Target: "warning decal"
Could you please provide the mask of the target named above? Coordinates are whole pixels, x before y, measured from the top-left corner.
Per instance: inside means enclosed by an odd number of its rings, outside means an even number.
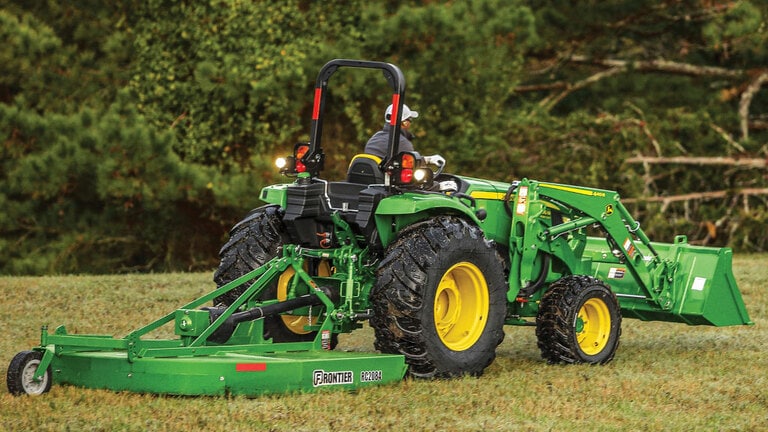
[[[519,191],[517,203],[516,208],[516,213],[519,215],[523,215],[526,210],[527,204],[528,186],[522,186]]]
[[[609,269],[608,276],[609,279],[620,279],[624,278],[624,277],[626,270],[625,268],[617,268],[613,267]]]
[[[706,283],[706,278],[699,277],[695,277],[695,278],[691,287],[692,290],[699,291],[703,291]]]
[[[636,249],[634,245],[629,238],[626,238],[624,242],[623,243],[623,247],[627,254],[630,258],[634,258],[635,252],[636,254]]]

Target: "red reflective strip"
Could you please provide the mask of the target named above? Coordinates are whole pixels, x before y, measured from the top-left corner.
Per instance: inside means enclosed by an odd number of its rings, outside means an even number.
[[[267,363],[237,363],[236,366],[236,372],[261,372],[266,371],[267,367]]]
[[[313,109],[312,120],[317,120],[319,117],[320,106],[320,102],[322,94],[322,89],[320,88],[316,88],[315,90],[314,103]]]
[[[392,105],[393,107],[392,114],[390,119],[390,123],[393,127],[397,122],[398,117],[399,119],[399,94],[393,94],[392,101]]]

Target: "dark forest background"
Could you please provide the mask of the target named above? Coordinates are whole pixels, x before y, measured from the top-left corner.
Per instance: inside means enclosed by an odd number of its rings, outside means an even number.
[[[76,1],[0,1],[0,274],[99,273],[137,271],[208,270],[217,265],[217,252],[231,225],[259,203],[258,192],[264,185],[283,181],[273,167],[274,157],[289,154],[294,143],[308,139],[313,86],[319,67],[332,58],[355,58],[393,62],[404,71],[408,86],[407,103],[421,114],[414,126],[416,147],[424,154],[443,154],[450,172],[508,181],[523,177],[616,190],[653,240],[670,242],[674,234],[687,234],[692,243],[732,247],[739,252],[768,251],[766,228],[768,191],[768,3],[761,1],[670,0],[546,1],[238,1],[86,0]],[[325,126],[326,178],[340,178],[349,159],[380,126],[390,95],[378,73],[339,73],[333,78],[329,119]]]

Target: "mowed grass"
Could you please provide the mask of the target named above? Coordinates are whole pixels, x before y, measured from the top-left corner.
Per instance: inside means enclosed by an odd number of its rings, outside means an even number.
[[[614,361],[604,366],[570,366],[548,365],[540,358],[533,327],[508,327],[496,360],[482,377],[452,380],[412,381],[356,391],[282,395],[255,398],[233,397],[179,397],[120,393],[55,385],[51,392],[39,397],[12,397],[3,384],[0,394],[0,430],[19,431],[46,430],[99,431],[262,430],[319,431],[344,430],[474,430],[559,431],[584,430],[757,431],[768,428],[768,255],[740,255],[735,258],[734,271],[754,326],[716,328],[624,320],[621,343]],[[0,330],[0,366],[4,372],[14,354],[39,344],[40,326],[65,324],[70,333],[94,333],[121,336],[213,288],[210,273],[119,276],[0,277]],[[373,333],[368,327],[348,335],[341,335],[339,350],[372,351]]]

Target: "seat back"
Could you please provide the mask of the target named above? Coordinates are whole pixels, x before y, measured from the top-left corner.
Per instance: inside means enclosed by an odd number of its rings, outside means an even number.
[[[384,184],[384,174],[379,167],[382,158],[369,154],[359,154],[354,156],[348,169],[347,181],[351,183],[368,184]]]

